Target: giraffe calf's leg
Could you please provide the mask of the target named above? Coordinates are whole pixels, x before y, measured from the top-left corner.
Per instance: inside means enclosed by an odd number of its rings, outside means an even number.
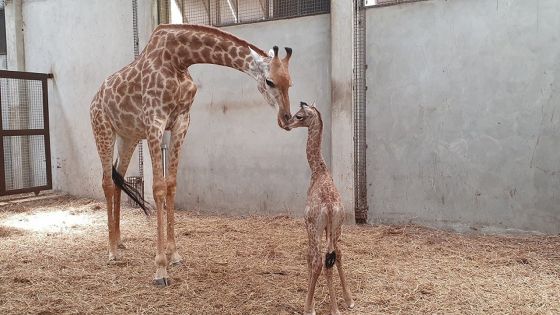
[[[325,275],[327,280],[327,284],[329,292],[330,304],[330,311],[331,315],[340,315],[340,312],[337,305],[336,296],[332,278],[333,278],[333,268],[327,268],[325,271]]]
[[[308,259],[309,263],[307,264],[310,266],[308,288],[305,302],[304,311],[304,315],[316,315],[315,311],[314,294],[317,281],[321,273],[323,264],[320,252],[319,243],[320,245],[320,236],[317,240],[316,234],[311,231],[308,232],[309,236]]]
[[[342,253],[340,249],[335,244],[335,250],[337,254],[337,257],[336,264],[342,288],[344,299],[346,304],[348,308],[352,309],[353,308],[355,304],[350,292],[347,286],[346,279],[342,264]]]

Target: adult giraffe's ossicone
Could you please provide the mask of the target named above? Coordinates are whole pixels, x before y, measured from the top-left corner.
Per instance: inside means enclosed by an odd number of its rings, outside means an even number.
[[[289,130],[288,121],[291,117],[288,90],[291,84],[288,68],[292,50],[286,47],[286,56],[281,59],[278,55],[278,47],[274,47],[269,54],[255,46],[235,36],[212,27],[193,25],[161,25],[155,29],[146,47],[137,59],[106,79],[93,99],[90,109],[91,122],[103,170],[102,186],[107,203],[109,238],[109,260],[117,260],[117,247],[122,245],[120,233],[120,203],[121,189],[112,182],[112,166],[114,145],[117,141],[118,161],[115,167],[118,174],[125,174],[136,144],[140,139],[147,139],[153,168],[153,191],[157,214],[157,240],[155,285],[168,285],[167,266],[168,261],[164,251],[164,205],[167,211],[167,247],[171,264],[181,263],[181,257],[177,252],[174,233],[174,204],[179,153],[189,125],[190,117],[189,113],[197,89],[188,71],[189,66],[202,63],[226,66],[246,73],[256,80],[258,89],[270,105],[277,107],[277,119],[279,127]],[[160,147],[165,129],[171,132],[170,158],[167,175],[164,179]]]

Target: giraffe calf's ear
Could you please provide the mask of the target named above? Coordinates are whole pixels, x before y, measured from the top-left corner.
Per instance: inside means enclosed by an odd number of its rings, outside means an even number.
[[[303,109],[304,106],[310,106],[305,102],[301,101],[300,104],[300,105]]]

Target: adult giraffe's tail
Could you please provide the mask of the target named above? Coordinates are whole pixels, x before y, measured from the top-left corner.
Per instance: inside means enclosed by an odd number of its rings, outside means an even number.
[[[142,194],[134,187],[125,181],[124,177],[118,172],[115,166],[118,162],[118,158],[112,168],[112,178],[114,183],[118,187],[128,195],[134,202],[139,205],[147,216],[151,215],[151,210],[147,206],[148,204],[142,196]]]

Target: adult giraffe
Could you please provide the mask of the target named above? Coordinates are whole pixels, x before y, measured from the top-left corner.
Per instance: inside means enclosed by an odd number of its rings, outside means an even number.
[[[278,56],[278,47],[273,47],[273,53],[268,54],[257,47],[233,35],[212,27],[196,25],[160,25],[154,31],[146,47],[137,59],[106,79],[93,99],[90,109],[90,118],[103,170],[102,185],[107,204],[109,239],[109,260],[117,260],[117,248],[122,246],[120,234],[120,204],[121,188],[112,181],[113,150],[117,137],[118,159],[116,167],[117,177],[125,173],[136,145],[140,139],[147,139],[153,168],[153,193],[157,210],[157,249],[155,259],[156,269],[154,284],[161,286],[168,286],[167,265],[168,261],[164,251],[164,204],[167,211],[167,250],[170,254],[170,264],[181,263],[181,257],[177,252],[174,234],[174,205],[179,153],[190,122],[190,111],[197,89],[188,71],[189,66],[202,63],[226,66],[246,73],[257,81],[257,88],[270,105],[278,108],[278,125],[288,131],[287,122],[291,118],[288,91],[291,84],[288,66],[292,50],[285,47],[287,55],[282,60]],[[164,179],[161,155],[162,137],[165,130],[171,130],[170,161],[167,175]]]

